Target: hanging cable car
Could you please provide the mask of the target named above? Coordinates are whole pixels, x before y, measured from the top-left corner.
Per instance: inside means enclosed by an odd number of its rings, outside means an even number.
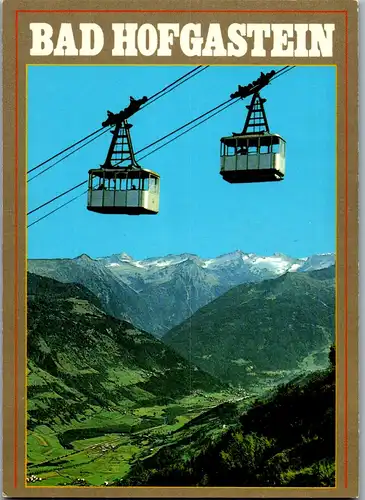
[[[159,210],[159,175],[152,171],[140,168],[126,168],[122,169],[116,168],[108,169],[102,168],[89,170],[88,204],[87,206],[88,210],[104,214],[126,214],[128,215],[157,214]]]
[[[261,98],[258,92],[253,95],[250,105],[247,106],[248,112],[243,130],[240,134],[235,133],[231,136],[221,138],[221,164],[220,173],[225,181],[232,183],[248,183],[257,182],[280,181],[284,179],[285,171],[285,159],[286,141],[279,135],[270,133],[269,127],[264,107],[265,99]]]
[[[117,214],[138,215],[157,214],[159,210],[159,188],[160,178],[158,174],[152,171],[144,169],[138,164],[135,158],[130,132],[132,125],[128,123],[126,118],[108,112],[108,120],[103,125],[115,124],[111,143],[105,163],[98,169],[89,169],[88,194],[87,206],[88,210],[104,214]]]

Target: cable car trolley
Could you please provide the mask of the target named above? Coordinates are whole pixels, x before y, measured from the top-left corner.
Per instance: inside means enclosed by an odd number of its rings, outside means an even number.
[[[231,136],[221,138],[221,164],[220,173],[225,181],[232,183],[248,183],[257,182],[280,181],[284,179],[285,171],[285,154],[286,144],[284,139],[279,135],[270,133],[269,127],[264,107],[266,100],[261,97],[258,92],[253,95],[250,105],[247,106],[248,112],[243,130],[240,134],[235,133]]]
[[[143,169],[136,161],[130,134],[130,130],[132,126],[122,114],[116,115],[108,112],[108,119],[102,126],[115,124],[111,143],[105,163],[100,168],[89,170],[88,193],[87,206],[88,210],[104,214],[116,214],[139,215],[157,214],[159,210],[159,190],[160,176],[151,170]],[[136,102],[132,97],[131,101]]]

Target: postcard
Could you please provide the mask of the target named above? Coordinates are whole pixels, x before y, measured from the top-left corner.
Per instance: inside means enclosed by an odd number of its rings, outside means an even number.
[[[7,0],[3,6],[4,85],[3,268],[3,495],[20,498],[182,498],[251,498],[356,497],[358,493],[358,71],[358,3],[348,0],[170,1]]]

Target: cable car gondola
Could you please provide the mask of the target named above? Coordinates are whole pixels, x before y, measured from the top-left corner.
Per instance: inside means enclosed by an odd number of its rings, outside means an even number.
[[[105,163],[100,168],[89,170],[87,210],[104,214],[115,214],[140,215],[157,214],[159,210],[159,188],[160,178],[157,173],[143,168],[137,164],[134,154],[130,133],[131,124],[127,123],[127,119],[122,118],[116,122],[111,143]],[[109,116],[118,117],[109,113]]]
[[[157,214],[159,209],[159,175],[152,171],[140,168],[138,169],[118,169],[120,168],[106,169],[102,168],[89,170],[88,204],[87,208],[92,211],[105,214],[125,214],[130,215]]]
[[[225,181],[232,183],[248,183],[257,182],[280,181],[284,179],[285,171],[285,157],[286,141],[279,135],[270,133],[269,127],[264,108],[265,99],[261,98],[260,93],[255,93],[252,98],[251,104],[247,106],[248,112],[245,124],[242,132],[228,137],[221,138],[221,164],[220,173]]]
[[[112,141],[105,164],[101,168],[89,170],[89,179],[74,186],[28,212],[28,216],[57,200],[85,184],[88,183],[87,209],[91,211],[107,214],[113,213],[134,215],[145,214],[157,214],[159,209],[159,175],[154,172],[142,169],[135,161],[127,120],[143,107],[147,102],[152,103],[194,76],[193,71],[198,70],[195,75],[209,67],[196,68],[152,96],[139,99],[130,98],[130,104],[117,114],[109,112],[107,120],[103,123],[103,127],[115,126]],[[274,181],[283,180],[285,172],[285,140],[278,135],[270,133],[263,106],[265,100],[260,98],[259,92],[275,78],[282,76],[295,67],[286,66],[278,71],[262,72],[258,79],[245,86],[238,85],[238,90],[229,96],[233,100],[228,106],[226,101],[164,136],[143,149],[147,149],[190,125],[188,129],[153,150],[149,154],[159,150],[225,109],[238,99],[253,96],[244,128],[241,134],[221,138],[221,174],[224,180],[231,183]],[[73,150],[26,181],[30,182],[105,133],[107,129],[100,134],[99,129],[32,168],[27,173],[31,173],[70,150]],[[82,193],[29,224],[28,228],[49,216],[80,197]],[[118,150],[121,140],[127,143],[127,153],[125,153],[123,143]],[[258,121],[254,118],[257,114],[261,115]],[[124,165],[130,160],[129,166]],[[249,127],[254,129],[249,132]],[[264,125],[265,129],[259,129]],[[117,159],[119,153],[121,159]],[[139,192],[137,197],[135,191]]]

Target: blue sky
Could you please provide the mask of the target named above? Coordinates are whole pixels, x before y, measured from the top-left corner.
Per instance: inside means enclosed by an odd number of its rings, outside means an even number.
[[[335,82],[335,67],[297,67],[275,81],[260,94],[267,99],[265,106],[271,131],[280,134],[287,142],[286,177],[281,183],[244,184],[232,185],[223,181],[219,173],[220,137],[242,130],[249,99],[239,102],[141,162],[142,167],[158,172],[161,177],[160,214],[153,216],[100,215],[86,210],[86,195],[30,228],[28,232],[28,258],[74,257],[83,253],[95,257],[125,252],[137,259],[188,252],[208,258],[236,250],[264,255],[278,252],[297,257],[335,251]],[[151,95],[191,69],[186,67],[69,66],[29,66],[28,74],[28,170],[54,154],[100,127],[108,109],[116,113],[128,105],[130,94],[137,98]],[[131,132],[135,150],[139,149],[229,98],[239,84],[244,85],[257,78],[261,70],[268,71],[274,67],[211,67],[134,116],[130,121],[133,125]],[[87,179],[88,170],[103,164],[112,134],[106,134],[28,184],[28,211],[69,188]],[[29,223],[85,189],[81,188],[30,216]]]

